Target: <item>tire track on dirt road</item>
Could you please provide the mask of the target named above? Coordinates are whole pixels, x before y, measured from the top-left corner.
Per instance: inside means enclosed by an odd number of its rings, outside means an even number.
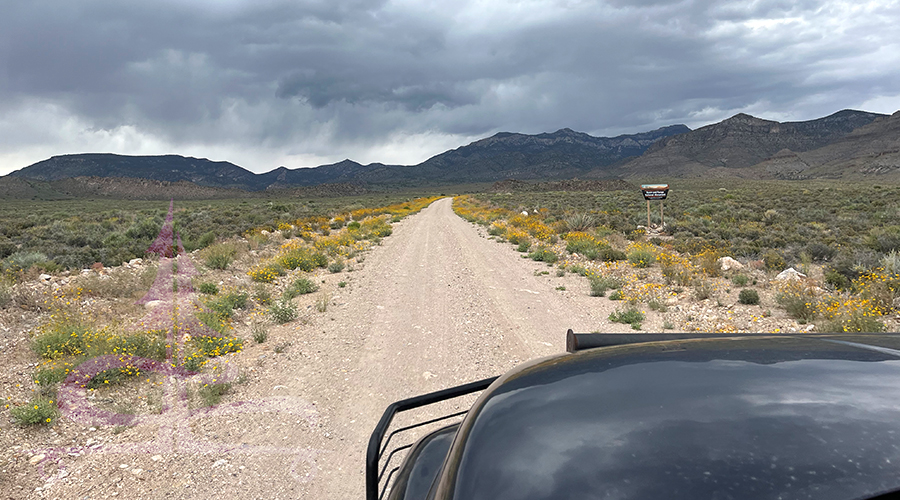
[[[343,385],[347,392],[340,398],[333,396],[334,408],[319,407],[340,438],[318,465],[318,476],[309,486],[309,498],[363,498],[365,449],[370,433],[385,407],[396,400],[500,374],[524,361],[564,351],[564,334],[567,328],[590,332],[605,323],[611,307],[607,301],[588,296],[584,278],[535,276],[535,271],[550,269],[545,264],[523,259],[508,245],[501,245],[487,239],[482,231],[453,214],[450,198],[440,200],[406,221],[367,258],[366,267],[335,321],[324,321],[317,333],[327,338],[342,339],[355,347],[347,349],[347,376],[331,383]],[[437,412],[466,407],[467,402],[446,406]],[[555,289],[562,282],[577,292],[561,292]],[[616,325],[606,331],[626,331],[627,325]],[[326,399],[317,395],[310,399]]]

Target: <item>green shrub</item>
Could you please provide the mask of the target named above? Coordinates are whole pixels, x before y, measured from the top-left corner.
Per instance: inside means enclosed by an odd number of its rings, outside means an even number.
[[[14,253],[2,261],[0,261],[0,271],[7,273],[15,273],[27,270],[34,266],[40,266],[48,263],[48,259],[46,255],[40,252],[28,251],[19,251]]]
[[[334,273],[338,273],[344,270],[345,266],[344,262],[341,260],[337,260],[329,264],[327,268],[329,272]]]
[[[810,287],[801,283],[788,283],[783,286],[781,291],[776,294],[775,299],[778,304],[793,318],[803,321],[808,322],[814,319],[817,314],[818,302],[819,302],[814,290]]]
[[[610,294],[609,299],[610,300],[616,301],[623,300],[624,298],[624,294],[619,290],[615,290],[614,292]]]
[[[32,425],[44,425],[52,423],[58,417],[59,413],[54,400],[46,397],[38,397],[33,399],[24,405],[12,407],[9,411],[16,423],[23,426]]]
[[[267,340],[268,336],[268,328],[266,324],[262,323],[254,323],[251,327],[251,331],[253,339],[257,343],[263,343]]]
[[[849,278],[834,269],[829,268],[825,270],[824,276],[826,284],[827,284],[838,290],[845,290],[850,288],[851,283]]]
[[[613,322],[625,324],[638,324],[638,329],[641,322],[645,319],[644,313],[633,307],[629,307],[625,309],[617,310],[610,314],[608,319]]]
[[[604,296],[608,289],[616,289],[621,286],[621,282],[617,279],[611,276],[589,276],[590,292],[590,296]]]
[[[228,353],[241,351],[243,344],[243,340],[237,337],[219,336],[197,336],[192,339],[192,342],[199,352],[208,357],[214,357],[223,355]]]
[[[646,268],[651,266],[656,260],[654,253],[648,249],[644,248],[638,248],[640,249],[635,249],[626,254],[627,257],[632,266],[639,268]]]
[[[198,394],[203,402],[204,406],[213,406],[220,403],[222,397],[230,391],[232,387],[232,383],[228,382],[216,382],[214,383],[204,384],[198,388]]]
[[[296,280],[289,286],[285,290],[283,296],[285,299],[289,300],[300,295],[312,293],[318,290],[318,286],[308,278],[302,277]]]
[[[557,254],[548,248],[541,246],[535,250],[529,253],[528,257],[536,261],[541,261],[549,263],[553,263],[558,261],[558,257]]]
[[[234,291],[221,295],[213,299],[206,300],[205,305],[214,312],[221,318],[228,318],[232,317],[234,309],[241,309],[246,308],[248,296],[247,292]]]
[[[876,227],[870,230],[864,241],[864,244],[876,251],[883,253],[888,253],[892,251],[900,250],[900,226],[893,225],[885,227]]]
[[[326,254],[304,247],[292,248],[284,252],[277,258],[277,262],[285,269],[299,269],[306,272],[309,272],[319,267],[324,267],[328,265],[328,260]]]
[[[196,247],[201,249],[208,247],[214,243],[216,236],[214,231],[208,231],[201,236],[197,241]]]
[[[298,315],[297,307],[289,300],[283,300],[282,300],[272,304],[269,309],[269,314],[273,321],[279,324],[287,323],[296,319]]]
[[[739,294],[739,303],[747,305],[755,305],[759,304],[759,296],[757,291],[752,289],[743,289]]]
[[[84,338],[90,331],[89,325],[69,319],[62,319],[50,325],[33,339],[31,345],[34,352],[42,358],[49,359],[83,354],[85,350],[85,343]]]
[[[255,287],[253,298],[261,305],[267,305],[271,302],[272,296],[270,291],[264,284],[260,283]]]
[[[609,247],[607,248],[603,248],[600,250],[599,257],[601,260],[609,262],[625,260],[627,257],[625,253],[621,251]]]
[[[218,294],[218,287],[215,283],[207,282],[203,282],[198,285],[198,291],[203,294],[214,295]]]
[[[220,243],[206,247],[203,252],[202,256],[207,267],[213,269],[224,270],[228,268],[234,260],[237,254],[237,247],[232,243]]]
[[[594,227],[598,221],[593,215],[585,213],[578,213],[565,217],[564,221],[566,229],[571,232],[584,232]]]
[[[587,276],[587,269],[583,266],[575,264],[569,266],[568,270],[573,273],[583,276]]]
[[[702,280],[698,280],[694,286],[694,294],[697,300],[703,300],[711,298],[714,294],[715,290],[714,286],[708,281]]]
[[[262,283],[271,283],[278,277],[286,274],[283,266],[278,262],[266,262],[258,265],[248,271],[248,274],[251,278],[254,281]]]
[[[517,247],[517,251],[523,253],[528,252],[532,244],[529,240],[524,240],[519,243]]]
[[[783,257],[777,252],[773,250],[769,250],[762,255],[762,259],[766,268],[772,270],[780,271],[786,268],[786,263]]]
[[[732,280],[732,283],[738,286],[742,286],[742,287],[747,285],[749,281],[749,277],[746,275],[742,274],[738,274],[734,276],[733,276],[731,282]]]

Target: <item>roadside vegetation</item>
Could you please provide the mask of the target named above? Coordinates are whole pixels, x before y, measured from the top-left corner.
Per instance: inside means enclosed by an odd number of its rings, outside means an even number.
[[[630,307],[609,320],[631,319],[639,304],[664,315],[664,324],[689,331],[730,332],[746,331],[877,332],[897,327],[895,317],[900,308],[900,186],[845,184],[823,181],[798,183],[750,181],[725,183],[680,181],[671,184],[670,198],[665,202],[665,226],[661,224],[657,201],[653,204],[649,229],[645,201],[633,191],[495,193],[456,197],[453,210],[464,219],[483,226],[490,238],[510,243],[533,259],[556,264],[559,269],[587,277],[589,295],[624,301]],[[779,274],[792,267],[796,273]]]
[[[45,255],[18,251],[4,258],[0,284],[0,319],[13,319],[25,311],[40,322],[28,332],[34,367],[29,384],[31,396],[23,403],[6,396],[11,418],[21,425],[50,424],[58,417],[56,394],[66,386],[84,389],[105,401],[115,401],[114,413],[130,414],[159,411],[161,398],[159,383],[172,371],[188,377],[203,376],[206,381],[189,390],[202,406],[215,404],[232,389],[233,378],[215,375],[226,368],[232,356],[250,346],[268,342],[270,325],[302,320],[299,301],[319,291],[318,296],[308,299],[310,311],[326,312],[331,296],[327,290],[320,290],[317,277],[327,273],[347,273],[363,261],[363,253],[393,232],[392,223],[429,205],[436,197],[414,199],[372,208],[358,206],[359,199],[328,202],[336,211],[287,220],[275,217],[232,236],[205,239],[199,252],[192,254],[186,244],[182,254],[177,248],[179,209],[175,209],[168,227],[165,217],[153,218],[156,234],[140,240],[146,243],[136,259],[114,268],[95,263],[73,274]],[[151,242],[165,234],[170,240],[164,257],[144,254]]]

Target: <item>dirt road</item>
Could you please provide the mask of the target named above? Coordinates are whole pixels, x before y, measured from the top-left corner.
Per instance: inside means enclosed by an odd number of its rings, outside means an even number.
[[[364,454],[368,437],[385,407],[392,401],[502,373],[524,361],[564,351],[565,329],[626,331],[629,326],[609,324],[610,302],[588,296],[586,279],[570,275],[556,277],[555,268],[522,258],[511,246],[486,239],[483,231],[454,215],[448,198],[395,225],[395,233],[368,254],[361,269],[324,277],[321,294],[305,298],[306,319],[274,329],[267,344],[250,346],[231,360],[245,377],[217,408],[162,412],[169,416],[115,433],[99,429],[80,436],[68,450],[88,450],[62,453],[45,471],[46,484],[31,495],[47,498],[281,498],[350,499],[364,498]],[[327,310],[319,312],[311,301],[324,299],[328,293]],[[173,382],[171,409],[176,407],[179,385]]]

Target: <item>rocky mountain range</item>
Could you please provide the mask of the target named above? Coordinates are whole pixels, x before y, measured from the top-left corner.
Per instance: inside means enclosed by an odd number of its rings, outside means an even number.
[[[679,124],[644,133],[599,138],[569,129],[534,135],[504,132],[437,155],[415,166],[375,164],[363,165],[350,160],[312,168],[290,169],[283,167],[258,175],[232,163],[172,155],[158,156],[127,156],[111,154],[82,154],[55,156],[0,178],[0,198],[45,196],[153,196],[173,188],[189,197],[234,197],[240,192],[274,192],[320,185],[316,192],[340,193],[363,192],[368,189],[486,183],[506,180],[555,181],[571,179],[627,179],[633,182],[690,177],[733,177],[763,179],[797,179],[828,178],[900,180],[900,110],[891,116],[854,110],[844,110],[819,119],[797,122],[779,122],[757,118],[743,113],[695,130]]]
[[[438,155],[414,166],[385,165],[378,163],[363,165],[349,160],[313,168],[288,169],[283,167],[261,174],[256,174],[231,163],[171,155],[159,156],[127,156],[111,154],[82,154],[55,156],[11,173],[12,177],[48,182],[77,177],[107,177],[138,178],[169,182],[191,182],[200,186],[255,191],[344,183],[385,186],[445,185],[478,182],[491,182],[510,178],[525,179],[563,179],[585,174],[595,168],[604,169],[644,152],[654,141],[691,130],[681,124],[649,132],[625,135],[611,138],[597,137],[567,129],[536,135],[502,133]]]
[[[687,133],[663,139],[655,143],[641,156],[623,165],[619,174],[623,177],[725,177],[729,176],[763,178],[767,176],[765,171],[754,167],[778,155],[783,155],[787,152],[801,153],[836,144],[855,130],[887,115],[851,110],[844,110],[816,120],[797,122],[781,122],[765,120],[741,113],[718,123],[706,126]],[[594,171],[591,177],[603,177],[607,172]]]

